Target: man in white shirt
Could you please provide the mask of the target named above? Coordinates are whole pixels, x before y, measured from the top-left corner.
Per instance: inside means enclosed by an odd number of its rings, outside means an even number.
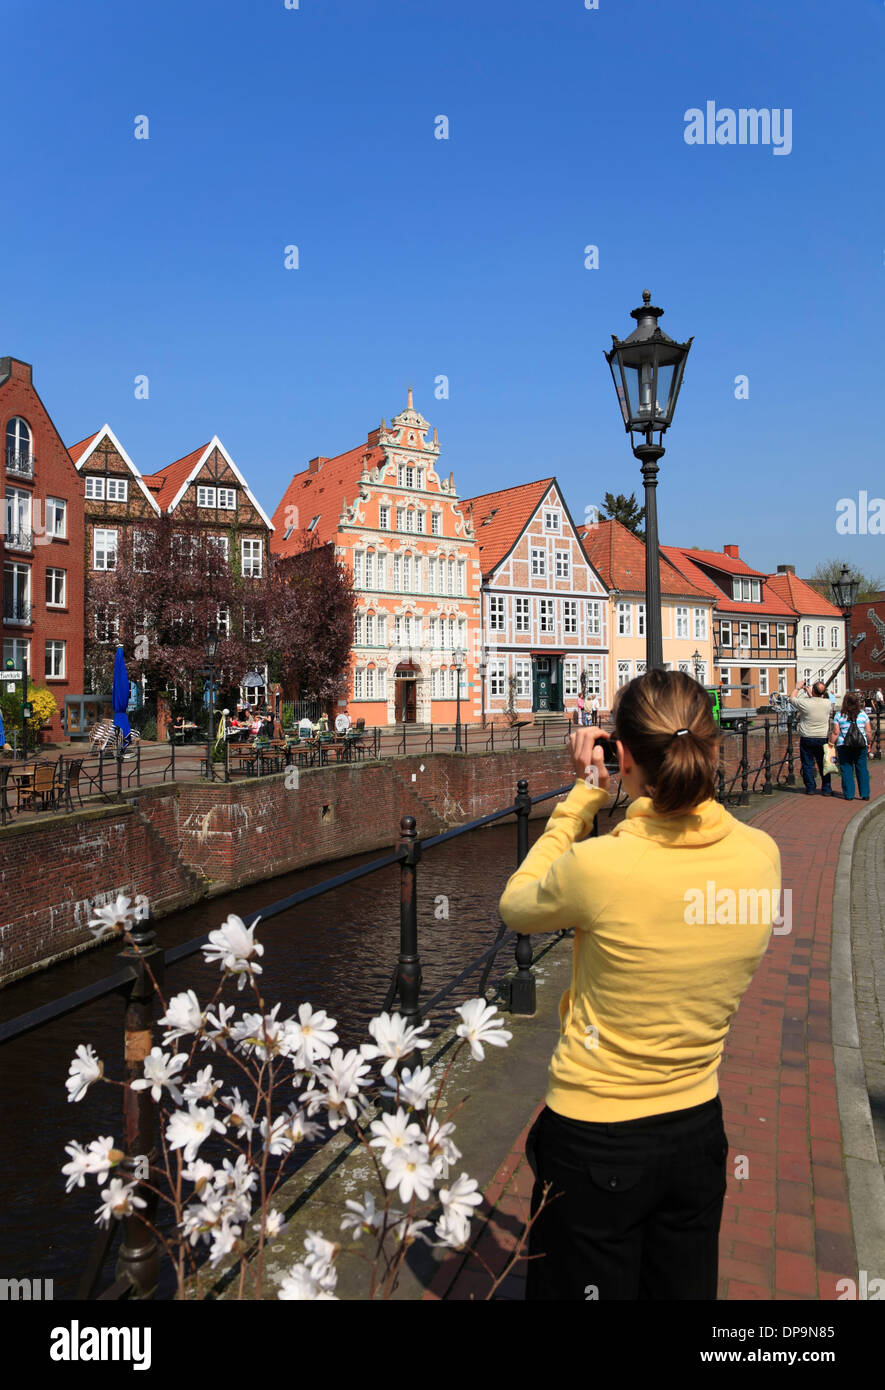
[[[825,685],[818,680],[809,692],[808,683],[804,682],[793,691],[790,699],[800,715],[798,728],[801,769],[807,795],[815,794],[816,788],[814,770],[816,766],[821,778],[821,791],[824,796],[832,795],[831,776],[823,774],[823,751],[828,739],[832,709]]]

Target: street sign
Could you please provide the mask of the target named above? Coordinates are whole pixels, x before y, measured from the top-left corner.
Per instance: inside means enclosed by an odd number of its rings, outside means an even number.
[[[3,671],[2,678],[8,682],[19,682],[23,680],[24,674],[21,669],[12,669],[8,668]]]
[[[33,705],[29,702],[23,703],[23,718],[28,719],[33,718]]]

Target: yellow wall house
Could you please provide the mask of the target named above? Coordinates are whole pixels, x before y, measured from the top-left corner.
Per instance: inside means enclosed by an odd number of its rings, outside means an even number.
[[[610,666],[609,689],[615,690],[646,670],[645,546],[643,541],[616,520],[606,520],[580,528],[584,549],[608,589],[610,606]],[[693,676],[703,684],[710,683],[713,661],[713,598],[684,576],[662,554],[660,563],[664,665],[669,669],[679,669]]]

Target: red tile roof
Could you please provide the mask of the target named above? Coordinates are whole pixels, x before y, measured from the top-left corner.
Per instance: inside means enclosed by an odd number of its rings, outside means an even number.
[[[74,463],[77,464],[82,456],[98,437],[100,432],[96,432],[80,442],[68,447],[68,453]]]
[[[143,475],[143,482],[157,498],[163,510],[167,510],[177,493],[208,447],[208,443],[186,456],[149,475]]]
[[[585,551],[607,588],[624,592],[645,592],[645,543],[616,519],[601,520],[594,526],[578,527]],[[683,576],[663,555],[660,561],[661,593],[707,599],[707,591]]]
[[[300,552],[311,537],[325,544],[335,539],[343,506],[356,500],[364,462],[370,469],[382,463],[385,457],[384,449],[365,443],[323,462],[315,473],[307,469],[294,475],[272,517],[274,528],[270,542],[271,550],[283,558]],[[313,531],[308,530],[315,515],[320,517]],[[295,528],[286,537],[294,520]]]
[[[662,550],[673,564],[714,598],[719,610],[746,617],[759,616],[777,616],[796,617],[793,608],[775,591],[770,587],[767,577],[763,573],[746,567],[732,573],[761,578],[762,601],[758,603],[739,601],[709,578],[695,562],[699,559],[716,568],[725,569],[717,563],[721,552],[711,552],[672,546],[661,546]],[[742,565],[742,561],[733,561],[731,557],[725,556],[725,560]]]
[[[744,561],[739,558],[728,555],[723,551],[714,551],[683,547],[675,547],[690,556],[693,560],[733,575],[750,576],[761,578],[765,577],[763,572],[751,568]]]
[[[811,585],[794,574],[788,572],[772,575],[768,581],[768,587],[800,614],[838,618],[842,619],[842,612]]]
[[[483,576],[488,576],[511,550],[555,480],[553,477],[462,500],[462,510],[472,517]]]

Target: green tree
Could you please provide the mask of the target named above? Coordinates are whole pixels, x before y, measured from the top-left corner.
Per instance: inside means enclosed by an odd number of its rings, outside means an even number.
[[[832,581],[840,578],[843,565],[847,563],[841,559],[831,559],[818,564],[807,582],[825,597],[832,601]],[[862,572],[858,567],[848,564],[848,568],[852,579],[858,580],[859,584],[857,602],[871,601],[878,598],[883,587],[882,579]]]
[[[634,492],[628,498],[622,494],[614,495],[610,492],[606,492],[601,508],[605,519],[612,519],[617,520],[640,539],[644,539],[644,530],[642,526],[645,516],[645,509],[639,507]]]

